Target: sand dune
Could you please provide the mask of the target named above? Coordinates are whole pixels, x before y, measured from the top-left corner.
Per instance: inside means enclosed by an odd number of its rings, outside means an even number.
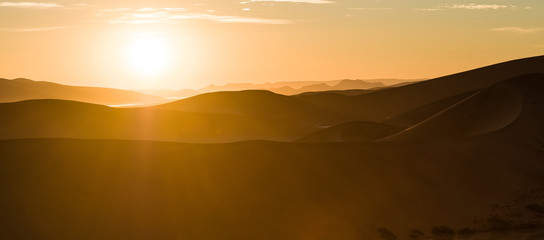
[[[480,90],[475,90],[445,98],[425,105],[414,108],[402,113],[389,118],[382,122],[385,123],[400,126],[408,127],[413,126],[444,110],[449,107],[474,94]]]
[[[367,142],[376,140],[393,134],[402,131],[404,128],[392,125],[379,123],[367,122],[348,122],[324,129],[298,139],[297,142]]]
[[[435,79],[394,87],[362,92],[357,90],[354,94],[341,94],[341,92],[322,92],[296,95],[289,97],[261,90],[255,90],[232,92],[217,92],[205,94],[158,106],[157,108],[162,109],[186,111],[196,111],[242,114],[280,119],[287,119],[319,126],[330,126],[353,121],[364,121],[379,122],[388,121],[393,124],[395,117],[408,117],[413,118],[404,123],[396,123],[405,126],[417,123],[440,111],[449,104],[453,104],[456,96],[462,96],[466,93],[479,90],[511,77],[531,73],[544,71],[544,56],[540,56],[507,62]]]
[[[225,142],[255,139],[263,139],[288,141],[316,130],[312,127],[294,122],[276,120],[272,121],[262,118],[222,113],[196,113],[160,110],[147,108],[121,109],[78,102],[59,100],[29,100],[21,102],[0,104],[0,139],[29,138],[79,138],[102,139],[128,139],[193,142]]]
[[[317,126],[320,125],[331,125],[342,122],[352,117],[334,109],[327,109],[292,97],[276,94],[268,91],[260,90],[245,90],[247,91],[227,92],[217,92],[204,94],[170,103],[157,106],[154,108],[190,112],[207,112],[237,114],[287,120],[294,121]]]
[[[143,105],[148,104],[157,104],[167,101],[157,96],[146,95],[141,93],[117,89],[92,87],[69,86],[50,82],[34,81],[27,79],[13,79],[15,80],[0,79],[0,102],[13,102],[32,99],[61,99],[108,105],[112,105],[131,104],[138,103]]]
[[[534,89],[544,91],[544,89],[536,84],[544,81],[544,74],[529,74],[510,79],[500,82],[480,91],[437,114],[422,122],[404,131],[388,137],[384,138],[383,141],[432,141],[438,139],[458,138],[467,137],[489,133],[499,130],[511,124],[519,117],[522,112],[523,106],[528,104],[521,95],[528,95],[518,88],[529,88],[540,87],[540,89]],[[534,113],[526,113],[524,114],[534,115]]]
[[[524,206],[536,203],[519,195],[537,196],[532,190],[542,187],[542,155],[537,146],[502,148],[519,140],[512,138],[499,141],[453,142],[449,144],[300,144],[261,142],[205,145],[130,141],[48,140],[0,141],[0,187],[5,191],[0,203],[11,207],[0,216],[0,222],[7,227],[0,235],[4,239],[156,239],[173,239],[190,237],[197,239],[335,239],[343,240],[380,239],[378,229],[385,228],[401,239],[408,239],[411,231],[415,229],[433,237],[432,228],[443,225],[450,229],[494,230],[487,216],[497,214],[497,219],[506,222],[507,230],[523,227],[522,223],[543,222]],[[495,205],[503,206],[512,205],[524,218],[509,217],[493,210]]]
[[[326,106],[329,108],[341,110],[346,113],[357,114],[357,120],[381,122],[402,113],[421,106],[449,97],[471,91],[482,89],[501,81],[524,74],[537,73],[544,73],[544,56],[538,56],[501,63],[460,73],[429,80],[398,87],[374,91],[370,93],[361,95],[354,97],[347,97],[331,99],[323,99],[319,98],[305,99],[309,102],[319,106]]]

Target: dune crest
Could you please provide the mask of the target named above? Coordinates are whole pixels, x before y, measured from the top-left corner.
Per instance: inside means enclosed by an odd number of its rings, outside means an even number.
[[[490,133],[499,130],[511,124],[519,117],[522,112],[524,102],[520,92],[511,86],[511,80],[506,80],[480,91],[479,91],[429,118],[422,122],[399,133],[384,138],[378,141],[430,141],[438,139],[446,139],[470,137]]]
[[[297,140],[297,142],[304,142],[308,143],[317,142],[370,142],[375,140],[398,132],[405,128],[382,123],[377,123],[361,121],[356,122],[350,122],[337,125],[313,133]]]

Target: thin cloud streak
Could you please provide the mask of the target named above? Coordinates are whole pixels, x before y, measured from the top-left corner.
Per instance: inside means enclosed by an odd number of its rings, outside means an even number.
[[[363,11],[368,10],[393,10],[393,8],[348,8],[348,10],[359,10]]]
[[[122,8],[120,9],[108,9],[101,11],[107,13],[117,12],[121,13],[121,17],[117,17],[109,22],[113,24],[138,24],[161,23],[177,23],[181,21],[192,20],[204,20],[225,23],[243,23],[266,24],[278,25],[281,24],[291,24],[291,21],[282,19],[271,19],[235,16],[224,16],[201,13],[196,13],[182,12],[186,10],[180,8],[172,9],[173,8],[153,9],[147,9],[143,12],[142,9],[130,9]]]
[[[459,9],[478,10],[487,10],[491,9],[494,10],[512,7],[514,6],[501,5],[495,4],[478,4],[472,3],[470,4],[458,4],[446,6],[446,8],[455,9]]]
[[[155,12],[159,11],[174,12],[183,12],[187,10],[184,8],[139,8],[135,9],[131,8],[113,8],[111,9],[101,9],[100,12],[110,13],[111,11],[112,13],[119,12]]]
[[[21,8],[53,8],[62,7],[64,6],[56,3],[32,2],[0,2],[0,7],[4,7]]]
[[[521,34],[530,34],[538,32],[544,31],[544,28],[531,28],[513,27],[502,27],[500,28],[494,28],[490,29],[493,31],[502,32],[516,33]]]
[[[441,8],[417,8],[414,10],[423,11],[441,11],[445,9]]]
[[[11,32],[21,32],[19,33],[28,32],[36,32],[49,31],[56,30],[72,28],[69,26],[51,26],[53,27],[34,28],[22,28],[18,29],[8,28],[0,28],[0,31]]]
[[[487,4],[481,4],[471,3],[469,4],[461,4],[445,5],[436,7],[428,8],[417,8],[414,10],[425,11],[432,11],[451,10],[493,10],[506,9],[511,8],[509,9],[517,8],[516,6],[510,5]],[[529,8],[524,8],[527,9]]]

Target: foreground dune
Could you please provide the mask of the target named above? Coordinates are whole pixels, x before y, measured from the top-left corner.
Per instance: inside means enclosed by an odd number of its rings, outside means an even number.
[[[522,139],[496,139],[444,144],[295,144],[264,142],[249,142],[233,144],[203,145],[127,141],[53,140],[12,140],[0,142],[0,184],[5,194],[0,200],[3,206],[11,206],[0,216],[2,224],[10,227],[1,232],[2,239],[284,239],[380,239],[378,229],[384,228],[403,239],[407,239],[411,231],[417,229],[432,237],[432,228],[443,225],[455,231],[466,228],[478,231],[523,229],[542,223],[542,219],[525,206],[541,203],[538,197],[542,186],[542,147],[514,144]],[[505,214],[493,206],[509,206],[514,215]]]

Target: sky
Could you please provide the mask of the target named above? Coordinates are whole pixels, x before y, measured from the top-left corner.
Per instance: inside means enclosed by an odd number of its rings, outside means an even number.
[[[131,89],[200,88],[212,84],[347,79],[401,78],[408,79],[437,77],[513,59],[544,54],[544,0],[470,0],[466,1],[418,0],[208,0],[157,0],[149,1],[112,0],[0,1],[0,78],[26,78],[72,85],[97,86]]]

